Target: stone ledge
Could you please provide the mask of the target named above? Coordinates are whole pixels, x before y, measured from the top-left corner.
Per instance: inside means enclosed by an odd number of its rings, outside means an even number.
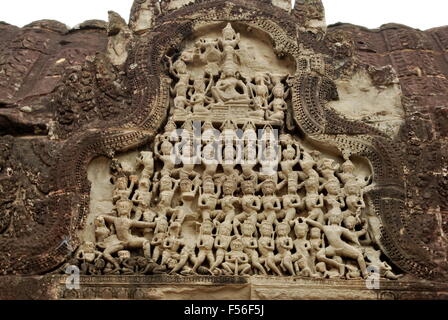
[[[146,276],[126,276],[122,275],[100,276],[80,276],[80,290],[68,290],[65,284],[68,276],[60,275],[32,277],[7,276],[0,277],[0,299],[7,299],[12,300],[19,299],[42,300],[75,299],[168,300],[407,300],[411,299],[432,300],[436,299],[448,300],[448,283],[404,280],[398,281],[380,280],[380,290],[368,289],[364,280],[328,280],[291,277],[281,279],[260,276],[246,277],[173,276],[162,275]]]

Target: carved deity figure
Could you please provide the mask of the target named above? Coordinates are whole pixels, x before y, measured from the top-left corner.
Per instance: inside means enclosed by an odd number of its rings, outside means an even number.
[[[297,183],[294,181],[288,181],[288,193],[282,197],[283,209],[281,218],[283,218],[283,222],[289,223],[296,217],[297,213],[297,209],[303,208],[303,203],[300,197],[297,193],[298,187]]]
[[[268,109],[269,88],[268,86],[269,82],[269,78],[264,74],[256,74],[254,78],[255,84],[250,83],[249,85],[251,96],[254,102],[256,108],[266,110]]]
[[[101,244],[111,235],[111,231],[106,225],[104,217],[100,216],[99,216],[97,217],[96,217],[94,222],[95,228],[95,236],[96,242],[97,244]]]
[[[319,176],[318,172],[314,169],[315,164],[316,166],[316,162],[315,160],[309,153],[305,152],[303,152],[303,159],[299,161],[301,167],[304,173],[300,176],[303,180],[308,179],[315,179],[313,180],[314,182],[316,178],[318,183],[319,183]]]
[[[217,268],[219,268],[223,262],[226,254],[229,248],[232,238],[231,234],[232,230],[232,224],[224,222],[222,223],[216,222],[218,230],[218,233],[214,241],[214,247],[216,250],[216,259],[214,263],[211,267],[210,270],[213,274],[217,275],[221,275],[221,270]]]
[[[179,180],[172,178],[168,175],[163,175],[158,183],[159,194],[159,198],[158,196],[159,201],[156,208],[156,213],[158,217],[162,217],[166,219],[167,215],[168,214],[173,212],[172,205],[172,201],[175,193],[179,185]]]
[[[242,172],[240,175],[241,180],[246,181],[252,181],[253,183],[258,184],[258,176],[257,172],[254,171],[254,168],[257,164],[258,163],[256,154],[257,152],[255,143],[251,142],[248,142],[243,151],[244,156],[243,160],[241,164]]]
[[[138,180],[137,176],[133,175],[128,179],[126,175],[122,175],[117,178],[115,182],[115,187],[113,193],[113,202],[115,203],[119,201],[120,200],[129,200],[135,184]],[[130,185],[129,185],[129,181],[130,179]]]
[[[221,74],[220,79],[216,83],[216,85],[211,88],[211,92],[213,97],[218,104],[250,104],[249,90],[244,82],[240,79],[238,79],[239,74],[231,69],[224,69]]]
[[[363,255],[362,251],[358,248],[345,242],[342,238],[343,236],[349,240],[353,240],[353,233],[349,230],[339,225],[342,223],[342,215],[335,214],[329,217],[329,225],[323,225],[315,221],[307,219],[306,222],[315,227],[321,229],[324,233],[329,244],[329,246],[325,248],[325,253],[324,262],[337,267],[341,268],[340,273],[343,275],[344,265],[332,259],[325,259],[325,257],[334,257],[336,256],[354,259],[358,262],[363,277],[367,276],[366,264]]]
[[[188,71],[187,66],[185,62],[182,58],[178,59],[173,63],[172,57],[166,57],[169,63],[169,70],[172,75],[179,80],[175,83],[175,87],[171,89],[171,94],[175,97],[174,100],[176,110],[184,111],[188,104],[188,100],[187,96],[188,90],[190,86],[189,82],[191,77],[190,73]]]
[[[228,23],[222,32],[222,39],[217,40],[223,49],[223,58],[222,69],[230,72],[232,76],[238,70],[238,66],[236,62],[239,58],[236,51],[236,48],[240,42],[241,39],[240,34],[235,32],[230,23]]]
[[[207,258],[210,268],[214,265],[215,259],[213,251],[214,243],[214,237],[211,235],[214,228],[213,222],[209,221],[203,221],[200,227],[200,233],[196,245],[199,250],[199,252],[192,270],[195,274],[199,267],[203,264]]]
[[[261,189],[263,194],[262,201],[263,209],[258,215],[258,221],[266,220],[271,224],[277,220],[277,216],[278,212],[282,209],[280,199],[275,194],[277,187],[276,183],[271,180],[267,180],[261,183]]]
[[[154,151],[157,158],[161,160],[164,165],[161,171],[160,170],[161,175],[171,175],[175,167],[176,162],[176,158],[174,152],[173,153],[174,148],[173,144],[169,140],[168,138],[161,138],[161,136],[157,136]],[[159,150],[160,147],[160,152]]]
[[[174,274],[180,271],[181,275],[188,275],[193,273],[192,268],[188,266],[188,262],[190,261],[194,263],[195,260],[194,255],[194,246],[187,244],[182,248],[182,249],[179,255],[179,259],[177,263],[171,271],[170,274]]]
[[[363,181],[359,181],[358,177],[354,174],[355,168],[355,164],[354,166],[353,162],[348,159],[341,165],[342,172],[337,172],[336,174],[340,179],[344,185],[351,181],[355,181],[359,183],[359,187],[362,188],[368,185],[371,181],[371,177],[366,177]]]
[[[193,203],[196,198],[196,194],[197,194],[200,187],[201,180],[198,178],[192,181],[189,177],[183,177],[180,181],[180,193],[181,191],[180,197],[182,201],[182,206],[177,207],[174,211],[173,216],[172,214],[171,220],[176,222],[182,224],[187,216],[194,214],[192,207]]]
[[[117,202],[116,207],[118,216],[117,217],[106,215],[103,216],[104,220],[114,225],[118,241],[118,242],[110,244],[104,249],[103,256],[114,265],[117,270],[119,268],[119,264],[112,256],[112,254],[124,249],[131,249],[142,248],[144,252],[145,257],[150,257],[150,242],[145,238],[136,236],[131,233],[132,228],[154,228],[156,224],[151,223],[136,221],[129,218],[133,206],[131,200],[121,200]]]
[[[221,186],[219,183],[215,192],[215,184],[211,176],[206,176],[203,181],[202,188],[199,189],[199,193],[198,206],[201,211],[202,221],[210,220],[211,222],[211,217],[214,213],[217,205],[218,204],[218,200],[221,194]]]
[[[279,161],[278,150],[277,151],[272,142],[268,143],[263,151],[263,156],[258,160],[261,165],[259,175],[259,179],[262,181],[267,179],[272,180],[276,183],[278,182],[278,171],[277,173]]]
[[[215,138],[212,136],[206,139],[204,147],[202,148],[201,159],[202,162],[205,167],[205,169],[203,175],[204,178],[208,176],[210,177],[214,177],[217,171],[218,166],[219,162],[218,160],[215,142]]]
[[[366,207],[365,203],[363,199],[363,193],[358,182],[355,180],[349,180],[344,187],[345,201],[347,209],[344,213],[359,217],[362,209]]]
[[[381,261],[380,257],[381,255],[381,251],[377,250],[372,247],[365,247],[364,250],[364,254],[366,258],[367,265],[375,270],[375,269],[379,272],[381,277],[383,277],[387,279],[396,280],[402,277],[404,275],[397,275],[392,271],[392,267],[386,262],[385,261]]]
[[[325,159],[321,160],[318,168],[321,173],[322,174],[325,181],[338,181],[338,180],[335,175],[336,171],[339,169],[339,165],[334,163],[335,162],[331,159]]]
[[[199,59],[202,63],[207,65],[204,68],[204,72],[212,77],[218,76],[219,72],[219,64],[223,55],[224,54],[220,51],[219,44],[219,40],[215,39],[216,40],[200,39],[195,44],[195,49],[197,53]]]
[[[261,202],[260,197],[255,195],[256,189],[254,182],[249,180],[250,181],[245,181],[241,182],[241,188],[243,195],[241,201],[242,212],[236,216],[233,223],[235,228],[241,223],[247,221],[255,225],[257,221],[257,215],[261,208]],[[235,234],[239,234],[236,231]]]
[[[154,162],[153,153],[151,152],[142,152],[141,151],[140,156],[137,160],[137,163],[142,166],[143,166],[143,169],[141,174],[141,178],[151,179],[154,173]]]
[[[227,223],[233,223],[235,216],[235,204],[240,203],[240,198],[233,196],[237,188],[237,183],[233,177],[229,177],[224,180],[223,185],[223,197],[218,201],[222,209],[222,213],[217,215],[216,219],[221,222],[223,218]]]
[[[267,275],[266,271],[261,264],[259,259],[259,255],[257,250],[258,248],[258,243],[257,238],[253,235],[256,231],[256,222],[245,221],[241,226],[242,235],[241,240],[244,246],[244,252],[249,256],[251,266],[259,271],[262,275]]]
[[[309,277],[312,273],[310,253],[311,248],[311,244],[309,240],[307,240],[308,230],[309,228],[307,224],[303,222],[299,222],[299,219],[294,221],[294,231],[296,238],[293,242],[294,247],[296,251],[293,257],[295,272],[296,270],[296,274]]]
[[[277,237],[275,242],[278,254],[274,257],[276,262],[280,262],[280,268],[287,272],[291,275],[295,276],[295,271],[293,265],[293,259],[291,251],[293,248],[293,240],[289,237],[290,227],[288,223],[278,223],[276,229]]]
[[[284,121],[285,117],[285,112],[287,109],[287,104],[285,100],[289,94],[289,90],[285,92],[285,89],[282,80],[281,76],[275,75],[271,75],[272,83],[273,81],[274,86],[272,90],[272,94],[274,97],[272,101],[269,105],[266,114],[266,119],[269,120],[280,121]]]
[[[85,241],[79,248],[76,252],[76,259],[84,263],[88,263],[90,264],[95,262],[95,260],[102,256],[102,253],[96,249],[96,247],[94,243],[89,241]]]
[[[345,207],[345,203],[343,195],[340,186],[340,182],[336,179],[331,179],[323,185],[327,192],[327,194],[324,198],[326,204],[328,208],[327,212],[325,216],[328,217],[331,215],[342,215],[342,211],[341,208]]]
[[[276,264],[276,260],[274,252],[275,250],[275,241],[273,237],[274,233],[273,229],[273,225],[267,221],[263,221],[259,226],[260,235],[261,235],[258,242],[259,250],[262,256],[259,261],[264,264],[267,271],[273,270],[278,276],[282,276],[281,272],[278,268]]]
[[[153,248],[152,259],[153,261],[157,263],[162,254],[164,249],[162,245],[168,234],[169,226],[168,222],[167,222],[166,218],[162,217],[158,217],[160,218],[157,218],[154,224],[155,225],[154,234],[154,235],[150,243]]]
[[[182,150],[179,156],[182,164],[182,167],[173,171],[174,172],[178,173],[180,179],[193,178],[199,178],[200,175],[194,170],[196,165],[200,159],[199,155],[195,154],[193,145],[189,138],[186,143],[182,146]]]
[[[231,275],[247,275],[250,270],[251,266],[249,263],[249,258],[247,254],[243,252],[244,245],[241,239],[237,238],[231,242],[230,247],[231,248],[230,252],[227,252],[225,258],[225,262],[222,264],[226,274]]]
[[[286,144],[286,148],[282,152],[283,157],[280,163],[281,168],[281,172],[279,172],[279,177],[282,179],[288,179],[295,180],[296,184],[298,181],[298,173],[294,171],[294,167],[299,163],[301,153],[300,152],[300,147],[297,142],[293,141],[291,137],[280,137],[284,139],[282,142]]]
[[[190,100],[192,108],[193,113],[210,113],[209,109],[204,106],[212,101],[213,100],[206,95],[210,89],[213,82],[211,78],[207,87],[204,77],[203,77],[196,78],[194,81],[193,87],[190,91],[191,98]]]
[[[168,236],[164,239],[161,245],[163,250],[162,255],[161,266],[173,270],[179,259],[179,249],[185,245],[184,240],[180,237],[181,225],[177,223],[172,223],[169,228],[168,232]]]
[[[152,199],[152,192],[149,191],[151,184],[150,178],[143,176],[140,180],[138,189],[134,193],[132,200],[137,206],[135,213],[134,220],[139,221],[143,215],[145,213],[149,214],[148,210],[149,211]]]

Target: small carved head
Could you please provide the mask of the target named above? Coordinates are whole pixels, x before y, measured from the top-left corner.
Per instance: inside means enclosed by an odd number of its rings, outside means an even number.
[[[128,186],[128,178],[125,176],[121,176],[119,177],[118,177],[115,183],[117,189],[121,190],[125,190]]]
[[[355,179],[352,179],[347,182],[344,187],[344,190],[347,195],[358,195],[359,193],[360,187],[358,183]]]
[[[224,222],[220,224],[218,228],[218,234],[221,235],[226,236],[230,236],[232,229],[232,225],[229,223]]]
[[[119,216],[129,216],[133,207],[133,205],[132,201],[128,200],[120,200],[116,202],[116,207],[118,215]]]
[[[169,155],[171,154],[173,149],[173,145],[166,139],[162,142],[161,147],[161,151],[163,155]]]
[[[275,191],[276,187],[276,185],[274,181],[269,179],[270,180],[265,180],[262,184],[262,191],[265,196],[268,195],[273,195]]]
[[[209,194],[210,194],[214,193],[215,189],[215,185],[211,176],[208,176],[204,178],[203,183],[203,192]]]
[[[307,223],[301,223],[297,221],[295,223],[294,230],[295,234],[297,237],[298,238],[306,238],[308,231],[309,228]]]
[[[344,173],[353,173],[353,172],[355,169],[355,167],[352,161],[348,160],[341,165],[341,167]]]
[[[205,220],[201,225],[200,229],[200,233],[204,235],[211,235],[213,230],[214,226],[212,222],[208,220]]]
[[[160,187],[162,191],[172,190],[172,178],[168,175],[163,175],[163,176],[160,181]]]
[[[244,247],[244,245],[241,239],[239,238],[233,239],[230,245],[232,251],[242,251]]]
[[[357,223],[357,221],[355,217],[351,215],[350,215],[346,217],[345,217],[343,221],[344,222],[344,226],[350,230],[354,229]]]
[[[283,151],[283,155],[284,159],[289,160],[293,160],[296,154],[296,152],[294,148],[290,145],[288,145],[286,149]]]
[[[233,195],[237,188],[236,183],[233,178],[228,178],[224,181],[223,186],[223,191],[225,195]]]
[[[328,270],[326,270],[326,264],[324,262],[320,262],[316,264],[316,271],[319,272],[324,273]]]
[[[340,194],[341,190],[340,186],[340,182],[337,179],[333,179],[329,181],[325,184],[325,189],[327,190],[329,194],[336,195]]]
[[[175,237],[179,237],[181,229],[181,224],[178,222],[172,222],[169,228],[169,233],[170,235]]]
[[[241,188],[244,195],[251,195],[255,194],[255,189],[254,182],[252,181],[243,181],[241,184]]]
[[[139,189],[147,191],[149,189],[150,181],[148,178],[142,178],[139,183]]]
[[[262,222],[260,228],[260,233],[262,236],[266,236],[271,237],[273,232],[273,227],[272,223],[270,223],[266,220]]]
[[[328,224],[331,225],[340,225],[342,223],[343,219],[343,215],[341,214],[331,214],[328,220]]]
[[[234,29],[233,28],[229,22],[226,27],[223,30],[223,38],[226,40],[232,40],[236,39],[236,33]]]
[[[182,192],[192,192],[193,182],[187,177],[180,179],[180,183],[179,185]]]
[[[102,216],[98,216],[97,218],[96,216],[94,223],[96,228],[104,227],[105,225],[105,221],[103,217]]]
[[[303,170],[309,170],[313,168],[313,166],[317,163],[310,157],[304,157],[303,161],[301,162],[301,166]]]
[[[183,74],[187,73],[187,66],[185,62],[181,59],[178,59],[173,65],[173,67],[178,73]]]
[[[289,233],[291,229],[288,223],[286,223],[282,222],[282,223],[277,224],[276,231],[279,236],[287,236]]]
[[[123,260],[128,259],[132,256],[131,255],[130,251],[126,250],[122,250],[118,252],[118,256],[120,260]]]
[[[313,227],[312,229],[311,227],[310,234],[310,238],[313,239],[320,239],[321,235],[321,230],[319,228],[315,227]]]
[[[153,153],[151,152],[141,152],[140,157],[139,159],[142,164],[146,167],[146,166],[151,167],[154,165]]]
[[[301,258],[303,259],[299,259],[298,261],[298,265],[301,270],[305,269],[306,267],[307,269],[307,264],[305,259]]]
[[[279,98],[283,100],[285,94],[283,86],[279,85],[276,85],[272,90],[272,92],[275,98]]]
[[[252,236],[256,230],[256,229],[255,225],[248,221],[245,221],[241,226],[241,230],[243,235],[246,236]]]

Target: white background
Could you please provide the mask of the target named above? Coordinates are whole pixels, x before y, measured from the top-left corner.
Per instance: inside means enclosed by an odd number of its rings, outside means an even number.
[[[327,0],[323,0],[326,9],[327,23],[345,22],[365,26],[369,28],[376,28],[386,23],[393,22],[400,23],[424,30],[439,26],[448,25],[448,0]],[[72,27],[86,20],[93,19],[107,20],[107,10],[117,11],[123,18],[128,19],[133,0],[0,0],[0,20],[21,27],[31,22],[42,19],[52,19],[60,21]]]

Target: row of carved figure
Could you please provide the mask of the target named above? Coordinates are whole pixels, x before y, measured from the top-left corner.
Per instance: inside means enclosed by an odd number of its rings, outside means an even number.
[[[379,259],[379,251],[374,250],[366,221],[362,219],[362,210],[365,206],[363,198],[363,188],[367,183],[365,179],[358,179],[354,173],[355,165],[348,159],[340,167],[332,160],[320,158],[318,152],[311,156],[290,139],[283,139],[287,146],[284,151],[280,163],[281,171],[254,171],[252,166],[241,172],[232,165],[224,168],[222,173],[212,170],[195,171],[196,163],[181,163],[179,168],[164,163],[159,180],[154,173],[154,160],[151,153],[142,153],[139,162],[144,166],[140,176],[125,174],[117,161],[113,163],[113,171],[116,176],[113,200],[115,210],[112,214],[96,217],[95,243],[87,243],[77,252],[85,273],[138,273],[157,272],[247,275],[252,274],[296,275],[320,277],[366,277],[368,264],[375,264],[384,277],[395,278],[390,267]],[[192,223],[200,225],[199,232],[187,232]],[[165,162],[156,150],[156,159]],[[300,165],[301,171],[294,171],[295,165]],[[306,195],[298,194],[303,187]],[[279,195],[286,185],[287,192]]]
[[[96,219],[96,228],[97,244],[88,241],[82,245],[76,255],[84,274],[139,274],[168,273],[218,275],[281,275],[327,278],[336,278],[357,279],[368,275],[367,267],[373,267],[381,276],[391,279],[399,278],[392,271],[391,267],[380,259],[381,251],[375,250],[370,240],[360,240],[367,232],[366,221],[359,222],[352,216],[343,217],[338,215],[331,215],[325,225],[307,218],[299,218],[289,223],[277,223],[275,226],[267,221],[256,224],[246,221],[240,227],[241,235],[232,235],[232,225],[226,222],[214,224],[208,220],[200,224],[199,236],[192,242],[182,237],[180,225],[175,222],[170,224],[162,218],[153,223],[140,223],[126,217],[129,213],[128,207],[120,204],[120,217],[103,216]],[[106,242],[111,241],[110,230],[106,225],[106,221],[111,222],[111,229],[115,229],[117,233],[127,233],[126,239],[116,242],[114,247],[108,246]],[[129,234],[130,228],[156,229],[150,239]],[[132,255],[133,249],[143,248],[143,254]],[[110,256],[117,251],[118,258]],[[294,229],[291,236],[291,224]],[[362,227],[357,232],[357,225]]]
[[[354,174],[355,166],[349,159],[340,166],[330,159],[320,159],[318,153],[311,155],[300,148],[299,144],[291,139],[282,141],[287,144],[278,160],[267,155],[263,159],[240,164],[241,170],[232,160],[227,162],[225,146],[223,163],[208,157],[207,144],[203,148],[205,157],[199,162],[192,161],[190,148],[184,148],[180,164],[176,165],[175,159],[172,155],[173,145],[166,139],[161,144],[161,154],[156,143],[155,149],[156,159],[161,161],[162,169],[154,175],[154,160],[151,153],[142,153],[141,160],[144,166],[140,181],[136,174],[129,177],[123,173],[117,177],[113,197],[114,203],[120,200],[132,200],[136,206],[134,219],[138,221],[143,217],[143,221],[152,222],[157,217],[166,217],[171,216],[171,220],[182,224],[186,217],[200,215],[202,221],[209,220],[225,221],[236,225],[248,219],[253,222],[267,220],[272,223],[276,221],[288,222],[295,218],[297,213],[305,211],[309,213],[311,219],[323,224],[325,215],[346,213],[358,217],[365,206],[363,198],[363,189],[367,183],[366,179],[360,179]]]

